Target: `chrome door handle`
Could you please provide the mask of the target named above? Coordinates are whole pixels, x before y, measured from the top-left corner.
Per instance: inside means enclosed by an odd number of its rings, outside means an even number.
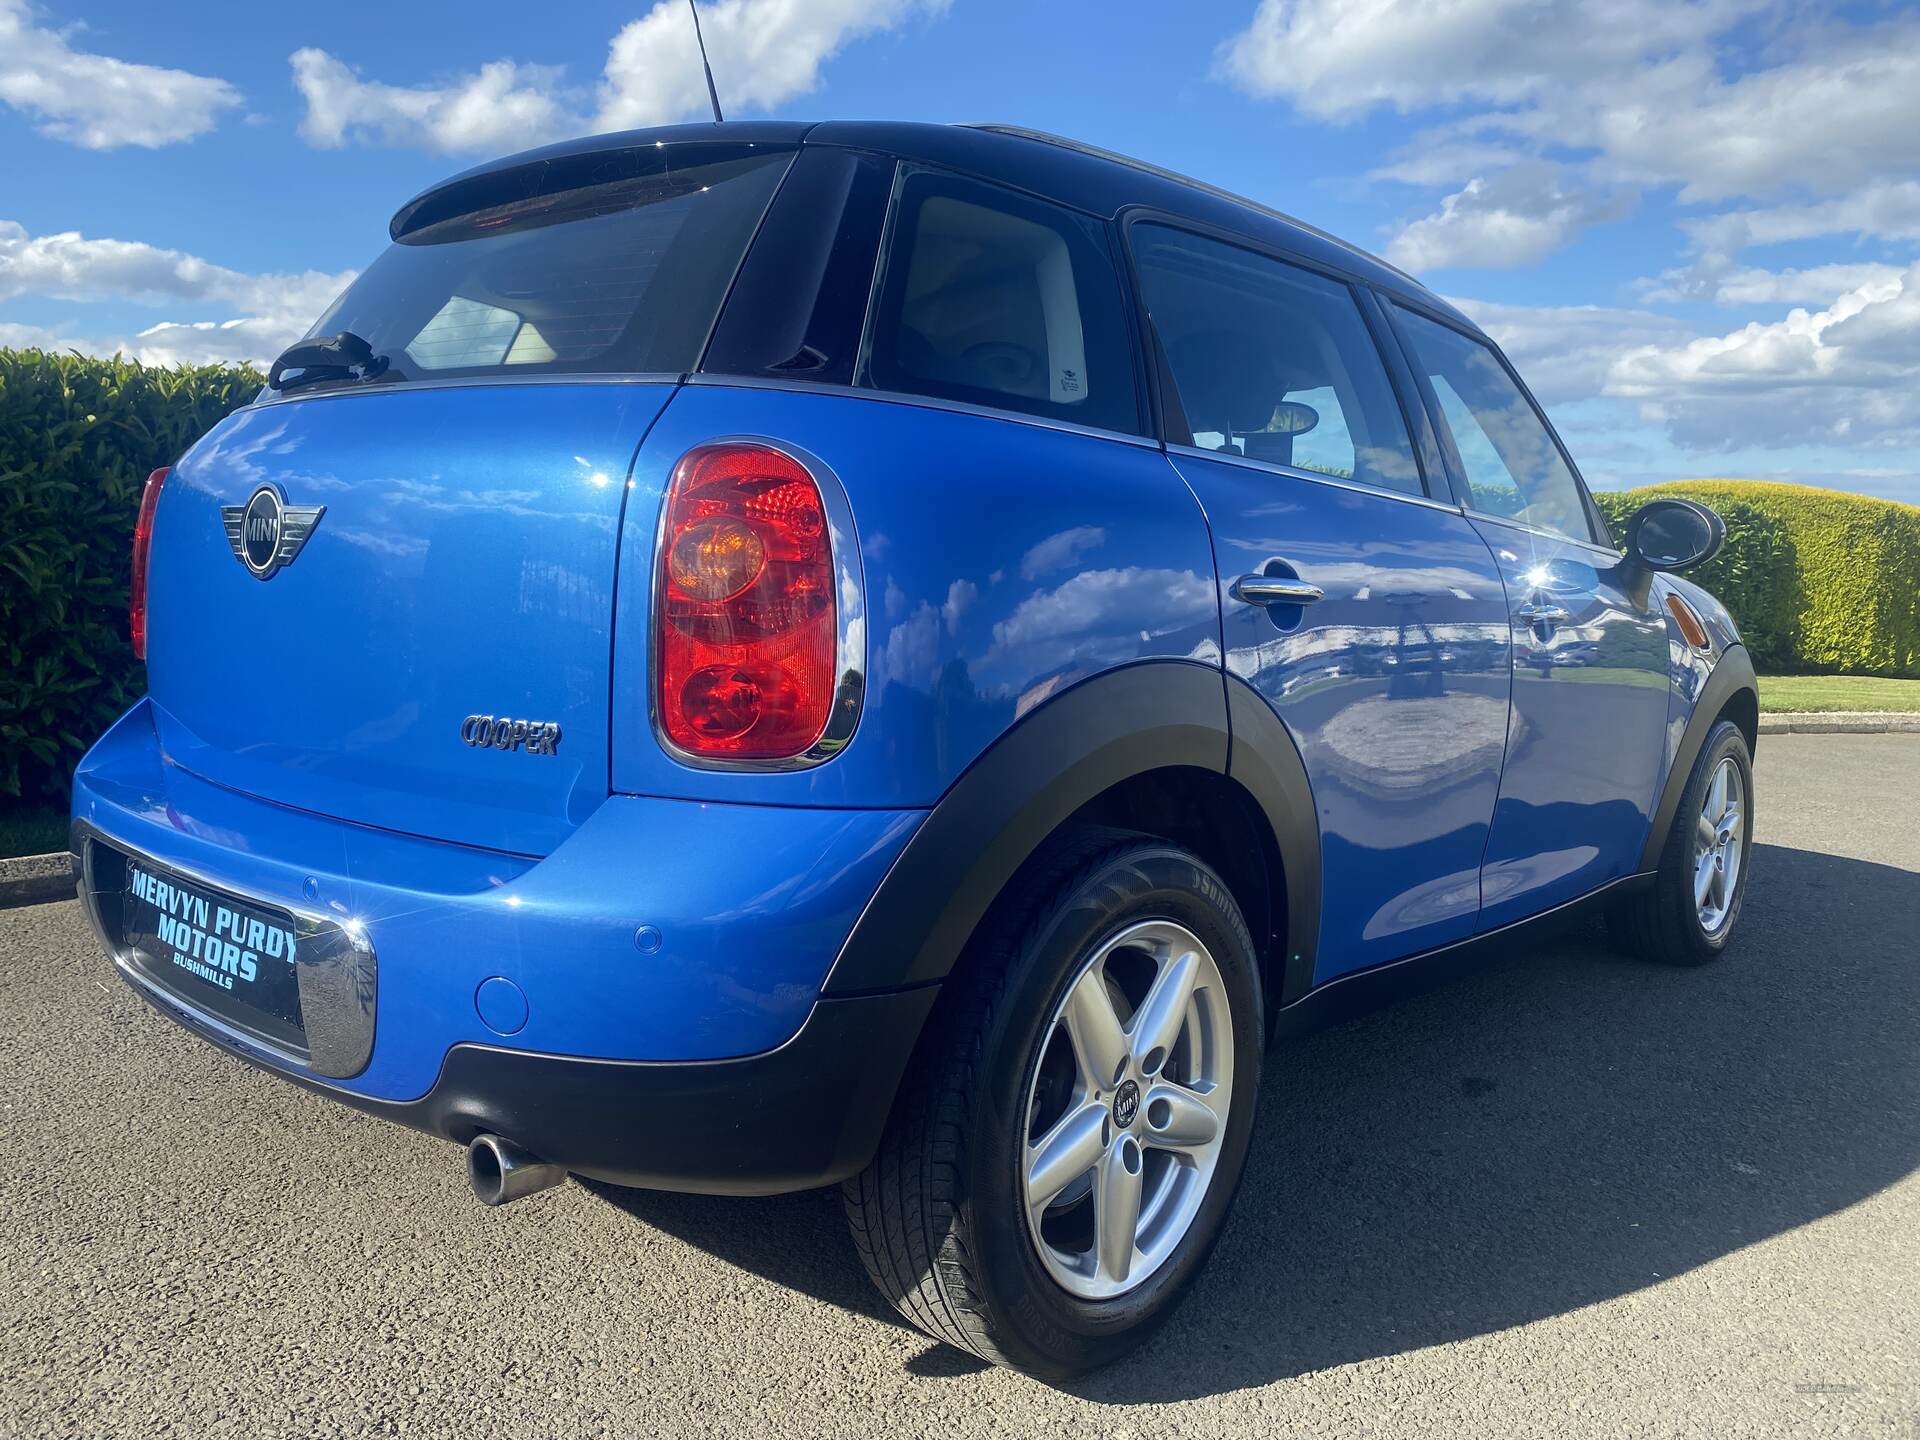
[[[1550,625],[1565,622],[1573,618],[1568,610],[1558,605],[1533,603],[1519,607],[1514,613],[1517,618],[1531,625]]]
[[[1261,575],[1248,575],[1235,580],[1228,591],[1236,599],[1244,603],[1260,606],[1289,605],[1307,605],[1321,600],[1325,595],[1322,588],[1299,579]]]

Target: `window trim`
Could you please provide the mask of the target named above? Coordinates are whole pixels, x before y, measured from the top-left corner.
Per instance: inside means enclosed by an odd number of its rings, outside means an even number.
[[[803,379],[704,372],[669,378],[691,386],[769,390],[808,394],[819,394],[982,417],[1158,451],[1166,448],[1153,436],[1080,424],[1022,411],[1009,410],[913,392],[889,390],[867,385],[849,385]]]
[[[1325,483],[1357,493],[1388,496],[1458,513],[1464,510],[1452,496],[1437,494],[1422,436],[1399,373],[1389,357],[1365,295],[1372,288],[1343,271],[1277,245],[1263,243],[1241,233],[1185,217],[1151,205],[1124,206],[1113,222],[1120,233],[1127,281],[1144,348],[1150,345],[1155,364],[1150,365],[1154,431],[1167,451],[1244,465],[1257,470]],[[1208,239],[1276,263],[1301,270],[1346,289],[1399,408],[1422,490],[1417,493],[1257,460],[1229,451],[1211,451],[1192,445],[1190,427],[1182,440],[1166,429],[1165,397],[1160,387],[1163,382],[1179,404],[1178,386],[1148,310],[1133,234],[1135,224],[1152,224]]]
[[[1006,418],[1021,418],[1064,431],[1116,437],[1159,445],[1143,351],[1143,337],[1136,319],[1125,259],[1116,249],[1112,223],[1104,217],[1044,195],[960,169],[901,158],[897,164],[873,269],[850,390],[860,393],[941,402],[934,407]],[[1084,221],[1097,239],[1116,287],[1117,310],[1133,393],[1134,422],[1131,430],[1074,421],[1040,412],[999,407],[988,403],[883,386],[873,378],[874,336],[881,317],[907,185],[922,174],[1008,196],[1025,206],[1040,207]],[[1010,206],[1005,213],[1018,215]]]
[[[769,279],[790,283],[796,276],[791,256],[766,254],[768,229],[793,194],[814,201],[826,177],[821,165],[845,164],[849,170],[846,190],[830,216],[814,213],[806,217],[817,229],[830,228],[836,233],[822,237],[829,253],[843,246],[839,233],[861,181],[860,168],[868,162],[886,170],[886,191],[879,226],[874,230],[865,268],[865,294],[845,308],[851,313],[854,349],[846,365],[849,382],[863,361],[867,326],[902,163],[899,157],[859,147],[801,146],[767,206],[714,317],[692,374],[763,374],[771,378],[807,379],[805,371],[781,377],[771,367],[753,372],[713,369],[714,351],[729,320],[750,325],[764,320],[752,310],[761,297],[742,293]],[[811,322],[818,314],[823,284],[835,258],[828,253],[809,294],[790,293],[782,298],[796,309],[784,318],[796,318],[803,347],[812,336]]]
[[[1380,298],[1440,438],[1450,480],[1464,514],[1514,525],[1531,533],[1584,544],[1617,556],[1619,552],[1604,543],[1594,526],[1595,502],[1580,470],[1545,413],[1498,344],[1484,334],[1467,329],[1429,306],[1386,292]],[[1589,532],[1587,536],[1571,536],[1562,531],[1474,507],[1466,498],[1473,488],[1437,396],[1417,359],[1418,351],[1394,312],[1396,305],[1489,350],[1543,428],[1572,477]]]
[[[1216,451],[1180,442],[1168,442],[1163,447],[1167,454],[1216,462],[1325,486],[1365,496],[1395,500],[1454,515],[1463,514],[1461,507],[1451,501],[1346,479],[1325,473],[1261,460],[1228,451]]]

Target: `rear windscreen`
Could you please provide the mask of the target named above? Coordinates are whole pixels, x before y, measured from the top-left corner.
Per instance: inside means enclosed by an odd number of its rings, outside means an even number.
[[[388,379],[410,379],[476,375],[589,372],[676,373],[692,369],[738,265],[793,153],[704,145],[694,157],[681,145],[666,155],[632,151],[594,160],[591,167],[548,165],[468,184],[472,208],[461,209],[462,187],[456,186],[411,228],[356,279],[309,333],[316,337],[352,331],[388,360]]]

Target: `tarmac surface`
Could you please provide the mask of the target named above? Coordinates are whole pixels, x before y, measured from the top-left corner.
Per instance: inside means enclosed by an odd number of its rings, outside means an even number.
[[[456,1148],[305,1094],[221,1054],[152,1013],[113,976],[72,901],[0,912],[0,1436],[636,1435],[1525,1436],[1808,1435],[1920,1440],[1920,735],[1768,735],[1760,745],[1752,881],[1733,954],[1703,971],[1658,970],[1611,955],[1591,929],[1425,996],[1279,1049],[1270,1059],[1249,1175],[1213,1264],[1162,1336],[1128,1362],[1063,1390],[982,1366],[907,1329],[868,1290],[830,1192],[750,1201],[664,1195],[576,1183],[495,1212],[470,1200]]]

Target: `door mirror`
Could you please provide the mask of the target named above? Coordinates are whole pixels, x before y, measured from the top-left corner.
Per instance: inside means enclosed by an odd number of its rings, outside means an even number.
[[[1715,556],[1726,539],[1725,523],[1711,508],[1690,500],[1662,498],[1647,502],[1630,517],[1626,530],[1625,551],[1627,558],[1648,570],[1678,572],[1694,568]]]

